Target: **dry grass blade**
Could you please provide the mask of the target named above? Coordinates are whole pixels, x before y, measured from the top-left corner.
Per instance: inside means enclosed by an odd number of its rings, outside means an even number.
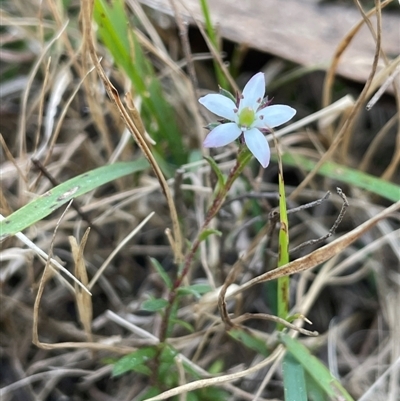
[[[90,56],[110,98],[113,100],[124,122],[147,159],[151,165],[158,179],[168,204],[173,227],[174,239],[173,249],[176,263],[180,263],[183,259],[182,252],[182,237],[177,213],[171,192],[162,172],[146,142],[145,138],[141,135],[139,127],[143,127],[143,124],[132,120],[131,115],[136,119],[139,118],[139,113],[133,109],[128,111],[124,106],[115,87],[113,86],[103,69],[97,56],[92,36],[92,21],[93,1],[85,0],[82,7],[82,14],[84,41],[87,47]],[[134,108],[133,102],[131,107]]]
[[[79,245],[74,237],[70,236],[69,240],[75,265],[75,275],[86,287],[89,282],[84,259],[84,250],[90,230],[89,227],[84,234],[84,235]],[[80,320],[86,333],[88,341],[92,341],[92,333],[91,329],[92,321],[92,299],[90,295],[82,291],[80,287],[75,286],[76,294],[76,302]]]
[[[153,217],[154,213],[153,211],[152,213],[145,218],[138,226],[134,228],[130,234],[115,248],[108,258],[107,258],[91,280],[88,286],[88,288],[92,288],[104,271],[111,261],[123,246],[138,233],[143,226]]]
[[[343,236],[328,244],[305,256],[297,259],[282,267],[273,270],[256,277],[242,285],[231,294],[232,297],[238,293],[246,290],[257,284],[279,278],[285,275],[290,275],[302,272],[313,268],[337,255],[377,224],[379,221],[388,217],[393,213],[400,209],[400,200],[394,204]]]
[[[189,383],[164,392],[154,397],[144,400],[147,401],[154,401],[163,400],[186,392],[211,386],[219,385],[242,378],[260,370],[261,369],[269,365],[283,354],[284,350],[283,346],[278,346],[270,356],[266,358],[261,362],[249,368],[242,371],[230,374],[208,379],[204,379]]]
[[[80,286],[84,291],[90,294],[90,291],[72,274],[63,266],[56,260],[51,257],[51,256],[47,254],[22,233],[20,232],[14,235],[23,243],[32,250],[48,264],[54,269],[60,270],[74,281],[76,285]],[[64,281],[65,285],[70,287],[71,291],[74,288],[66,281]],[[0,213],[0,220],[5,219]]]
[[[333,154],[342,140],[343,140],[352,129],[354,125],[356,118],[364,102],[376,72],[381,49],[381,10],[378,6],[377,13],[377,36],[375,52],[373,63],[371,67],[371,71],[369,76],[362,91],[349,114],[349,115],[337,135],[336,135],[329,148],[321,158],[314,168],[305,178],[291,195],[292,199],[298,196],[301,192],[313,178],[317,173],[319,169]]]
[[[32,342],[37,345],[40,343],[38,334],[39,312],[40,301],[43,295],[45,286],[48,280],[52,277],[54,273],[54,269],[53,269],[50,261],[52,255],[52,250],[57,230],[61,221],[67,212],[70,206],[72,201],[70,201],[57,223],[56,227],[53,234],[52,241],[50,247],[50,258],[47,259],[44,271],[40,280],[38,291],[35,300],[33,312],[33,325]]]
[[[397,85],[395,79],[400,73],[400,55],[389,65],[384,69],[378,73],[371,88],[370,92],[376,91],[376,86],[380,85],[379,89],[376,92],[366,106],[366,108],[369,112],[372,108],[382,96],[390,85],[394,84],[394,89],[398,92],[399,90]],[[367,95],[368,97],[372,94],[368,93]]]
[[[342,40],[338,46],[333,58],[330,68],[328,69],[324,84],[322,105],[325,107],[329,105],[331,101],[331,96],[333,84],[336,74],[338,65],[340,61],[342,55],[358,32],[365,23],[364,17],[352,30],[348,32],[347,36]],[[372,8],[366,15],[367,19],[371,17],[378,12],[377,8]],[[391,0],[386,0],[380,4],[379,11],[385,7],[393,1]]]
[[[60,208],[1,243],[0,374],[0,398],[27,400],[117,400],[170,399],[278,401],[284,400],[283,348],[278,345],[277,322],[328,367],[355,400],[397,401],[399,389],[400,207],[398,194],[400,155],[400,103],[398,46],[393,46],[392,35],[399,25],[398,0],[383,10],[381,40],[378,10],[391,2],[382,0],[372,12],[373,3],[352,2],[308,2],[315,8],[306,30],[312,40],[308,42],[300,25],[292,23],[279,31],[281,21],[293,21],[288,7],[274,7],[267,16],[282,16],[267,24],[272,35],[262,36],[267,47],[259,47],[259,27],[265,25],[265,14],[254,12],[255,2],[262,8],[267,2],[209,1],[211,23],[196,25],[202,18],[198,0],[122,0],[46,1],[4,0],[0,14],[4,20],[0,40],[5,54],[2,69],[0,120],[0,150],[4,155],[0,168],[0,213],[7,216],[58,185],[108,164],[136,164],[139,158],[145,167],[80,196],[78,212],[71,207],[62,215]],[[208,122],[222,122],[199,106],[198,97],[215,89],[216,84],[242,88],[246,78],[259,71],[265,74],[269,98],[298,110],[294,122],[265,137],[272,147],[272,164],[264,170],[252,159],[226,194],[227,198],[205,232],[198,235],[223,180],[235,166],[238,148],[236,142],[215,150],[202,147]],[[277,270],[280,220],[273,215],[279,201],[277,155],[281,147],[292,256]],[[275,281],[265,281],[296,273],[290,280],[289,322],[273,315],[276,307]],[[336,196],[314,208],[325,194],[342,186],[351,204],[335,234],[335,218],[343,203]],[[326,162],[305,188],[295,189],[322,156]],[[329,32],[321,46],[318,26],[322,21]],[[388,84],[389,88],[369,112],[364,109],[368,101],[374,102]],[[318,65],[309,66],[305,53],[318,54]],[[288,0],[293,9],[305,9],[302,0]],[[375,75],[371,69],[374,53],[380,55]],[[144,355],[141,366],[129,365],[137,355]],[[284,51],[294,44],[298,43],[293,59]],[[219,167],[212,169],[203,155],[209,155]],[[243,28],[254,35],[233,37]],[[368,41],[366,52],[352,52]],[[127,360],[126,371],[115,374]],[[360,95],[370,72],[372,79]],[[182,281],[176,279],[187,265]],[[184,261],[194,243],[193,255]],[[280,143],[273,147],[274,135]]]

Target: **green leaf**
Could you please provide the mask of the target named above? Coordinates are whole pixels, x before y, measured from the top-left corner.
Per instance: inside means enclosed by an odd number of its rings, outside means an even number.
[[[139,159],[133,162],[122,162],[104,166],[80,175],[69,180],[55,187],[10,215],[0,222],[0,241],[8,236],[16,234],[49,215],[67,202],[103,185],[118,178],[146,169],[149,163],[144,159]]]
[[[174,360],[176,356],[177,356],[179,352],[172,347],[173,346],[165,345],[162,349],[161,353],[160,354],[160,359],[162,362],[167,363],[173,364],[175,363]]]
[[[220,87],[219,89],[219,93],[224,96],[228,98],[233,101],[233,103],[237,104],[237,100],[233,94],[225,89]]]
[[[153,266],[156,270],[160,276],[162,278],[168,289],[172,289],[172,283],[168,275],[161,264],[155,258],[151,258],[150,256],[150,260]]]
[[[354,401],[354,400],[337,379],[333,376],[323,363],[310,353],[308,349],[297,340],[284,333],[280,333],[279,339],[285,346],[292,356],[303,366],[305,370],[320,386],[326,394],[329,397],[333,399],[342,399],[348,401]]]
[[[218,188],[222,188],[225,185],[226,179],[215,160],[210,157],[206,156],[204,156],[204,157],[211,167],[216,175],[218,180]]]
[[[189,323],[180,319],[170,319],[170,322],[176,324],[177,324],[189,331],[191,333],[193,333],[195,331],[192,325]]]
[[[284,392],[286,401],[307,401],[307,393],[305,377],[304,368],[292,355],[288,353],[285,356],[283,363],[283,372]]]
[[[371,192],[382,197],[390,200],[396,203],[400,198],[400,186],[382,179],[360,171],[331,162],[327,162],[322,165],[318,171],[318,174],[346,183]],[[307,171],[311,171],[316,165],[317,163],[301,155],[285,153],[282,158],[284,164],[292,166],[300,166]]]
[[[178,288],[178,294],[182,296],[185,295],[192,295],[196,297],[196,298],[200,298],[202,294],[203,295],[211,291],[212,287],[208,284],[194,284],[194,285],[183,287]]]
[[[325,393],[318,383],[306,372],[305,373],[306,382],[308,397],[309,397],[309,401],[326,401],[326,395]]]
[[[154,347],[144,347],[122,358],[117,362],[115,364],[112,372],[113,376],[117,376],[122,374],[133,370],[136,371],[147,374],[150,374],[151,372],[146,365],[147,362],[156,356],[158,350]],[[148,369],[149,373],[146,373]]]
[[[225,366],[223,359],[216,359],[208,369],[208,372],[214,375],[216,375],[222,373],[224,369],[224,364]]]
[[[206,239],[211,235],[214,234],[218,236],[221,236],[222,234],[222,232],[218,230],[214,229],[206,229],[202,231],[199,237],[199,240],[200,242],[205,240]]]
[[[150,387],[147,392],[143,395],[139,397],[138,401],[144,401],[151,398],[156,396],[160,394],[162,392],[156,387]]]
[[[155,312],[159,311],[163,309],[168,305],[168,301],[164,299],[160,298],[156,298],[158,299],[150,299],[143,302],[141,306],[141,309],[146,311]]]
[[[236,340],[242,343],[247,347],[253,350],[266,357],[270,354],[269,350],[268,350],[264,341],[256,337],[242,329],[232,329],[228,331],[229,335]]]

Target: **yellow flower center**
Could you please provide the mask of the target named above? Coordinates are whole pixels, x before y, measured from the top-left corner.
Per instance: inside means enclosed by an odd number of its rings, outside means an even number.
[[[255,119],[255,114],[254,110],[249,107],[246,107],[240,112],[238,120],[238,125],[239,125],[244,128],[249,128],[253,123]]]

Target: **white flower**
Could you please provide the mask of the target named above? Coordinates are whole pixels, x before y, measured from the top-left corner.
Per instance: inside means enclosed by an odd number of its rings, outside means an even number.
[[[296,110],[286,105],[275,105],[269,106],[268,103],[263,103],[265,91],[265,79],[263,73],[257,73],[248,82],[245,87],[237,105],[229,98],[221,94],[210,94],[200,98],[199,102],[213,113],[229,121],[215,127],[207,136],[203,143],[203,147],[222,147],[237,139],[242,133],[245,142],[248,148],[264,168],[268,166],[270,159],[270,150],[268,142],[263,133],[270,129],[283,124],[288,121],[296,114]]]

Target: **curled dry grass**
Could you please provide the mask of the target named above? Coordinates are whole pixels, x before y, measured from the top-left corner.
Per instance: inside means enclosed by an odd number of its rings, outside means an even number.
[[[185,240],[191,240],[204,220],[205,207],[211,200],[214,177],[204,160],[184,165],[175,178],[166,181],[157,169],[157,161],[150,160],[155,170],[120,179],[74,201],[77,209],[69,207],[28,228],[22,237],[7,238],[2,244],[1,344],[3,400],[51,400],[69,396],[77,400],[137,400],[149,384],[140,376],[110,379],[112,366],[106,363],[143,346],[157,344],[162,317],[140,311],[140,304],[151,296],[166,297],[166,289],[149,262],[149,256],[159,259],[172,277],[186,242],[179,239],[179,223]],[[108,86],[109,99],[104,88],[112,82],[121,94],[130,90],[130,85],[98,42],[91,48],[91,28],[77,1],[71,3],[67,11],[57,2],[3,2],[2,19],[5,28],[1,34],[6,51],[3,67],[1,123],[2,164],[1,169],[1,214],[7,216],[53,186],[43,172],[47,172],[57,183],[116,160],[133,160],[141,152],[131,140],[127,127],[151,159],[151,140],[135,128],[140,125],[131,104],[122,102],[117,91]],[[299,319],[295,324],[320,331],[320,336],[303,338],[304,343],[325,360],[356,399],[395,400],[399,393],[400,351],[399,305],[400,301],[400,245],[398,204],[388,207],[384,200],[350,186],[344,189],[351,205],[340,231],[320,249],[307,248],[294,254],[288,273],[304,271],[293,280],[293,311],[309,317],[313,327]],[[283,399],[278,368],[282,354],[272,324],[257,318],[246,325],[275,351],[265,360],[227,337],[218,309],[218,288],[225,283],[227,310],[238,321],[249,313],[270,314],[268,295],[272,288],[259,284],[274,275],[276,240],[261,229],[256,236],[255,224],[266,227],[268,212],[278,204],[273,168],[266,171],[245,170],[246,181],[239,181],[213,225],[223,233],[222,238],[212,237],[203,244],[187,278],[187,283],[208,283],[214,290],[199,300],[183,299],[177,316],[196,328],[191,334],[179,327],[167,341],[180,352],[176,362],[183,386],[187,380],[180,364],[184,361],[203,379],[176,390],[176,394],[210,384],[222,386],[235,399]],[[296,100],[301,120],[276,134],[283,150],[292,150],[311,159],[332,160],[398,181],[400,149],[399,98],[398,86],[393,88],[397,114],[388,119],[376,113],[383,120],[363,156],[352,154],[364,116],[362,110],[372,95],[398,68],[398,61],[384,58],[385,67],[375,74],[374,65],[364,91],[354,100],[349,96],[330,107],[334,64],[324,87],[324,107],[306,118],[301,96]],[[203,90],[178,67],[179,63],[168,52],[157,31],[136,2],[130,3],[146,34],[140,40],[157,65],[171,103],[176,107],[186,146],[200,150],[204,121],[196,105],[196,94]],[[341,199],[334,196],[318,208],[300,211],[291,218],[291,243],[292,247],[327,233],[341,207]],[[305,173],[300,167],[294,171],[296,186],[286,185],[290,208],[316,199],[337,185],[332,180]],[[45,261],[48,255],[70,271],[91,290],[91,297]],[[225,173],[233,166],[234,146],[215,156]],[[259,215],[253,215],[254,202],[242,194],[267,193],[258,201]],[[219,378],[208,371],[214,362],[222,361]],[[377,54],[382,50],[379,28],[376,32]],[[96,57],[101,56],[104,75],[100,77]],[[382,153],[383,143],[395,150],[390,155]],[[169,32],[170,44],[179,40],[175,33]],[[44,167],[40,170],[31,160],[38,159]],[[41,257],[33,245],[47,254]],[[320,265],[318,272],[307,269]],[[383,159],[380,167],[373,164]],[[141,100],[134,98],[137,108]]]

